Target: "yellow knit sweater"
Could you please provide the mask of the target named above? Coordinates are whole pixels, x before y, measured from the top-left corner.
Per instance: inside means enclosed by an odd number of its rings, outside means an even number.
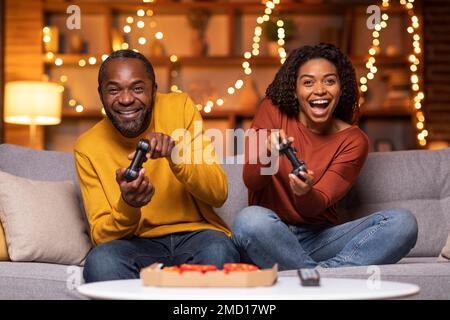
[[[212,207],[220,207],[227,199],[227,178],[220,164],[214,161],[216,157],[214,151],[211,152],[211,141],[201,132],[194,132],[194,123],[202,120],[201,116],[188,96],[182,93],[161,94],[157,93],[151,120],[148,130],[138,137],[130,139],[123,136],[115,129],[109,119],[104,119],[78,138],[74,151],[77,171],[85,207],[91,227],[91,238],[96,245],[113,240],[135,236],[147,238],[158,237],[173,233],[211,229],[223,232],[230,236],[230,231],[222,220],[214,212]],[[201,145],[204,152],[204,161],[198,164],[174,163],[167,158],[151,159],[144,163],[145,173],[156,189],[151,202],[140,208],[131,207],[123,200],[114,174],[118,168],[127,168],[131,163],[126,156],[135,150],[138,141],[149,132],[160,132],[171,136],[175,129],[184,129],[189,130],[191,137],[191,159],[194,159],[194,147]]]

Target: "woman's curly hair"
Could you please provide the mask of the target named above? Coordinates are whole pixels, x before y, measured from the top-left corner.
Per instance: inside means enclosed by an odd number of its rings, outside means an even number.
[[[267,87],[266,94],[279,109],[290,117],[297,116],[300,111],[299,101],[296,96],[296,89],[299,68],[310,59],[323,58],[333,63],[336,67],[341,86],[341,92],[338,104],[334,112],[333,116],[347,123],[352,124],[358,120],[359,114],[359,94],[354,67],[346,55],[343,54],[338,48],[331,44],[322,44],[311,46],[303,46],[292,51],[285,62],[280,68],[271,84]]]

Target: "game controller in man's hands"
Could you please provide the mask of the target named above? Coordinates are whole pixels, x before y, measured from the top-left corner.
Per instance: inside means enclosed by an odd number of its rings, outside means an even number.
[[[288,157],[293,167],[292,175],[293,174],[299,178],[300,180],[304,181],[306,180],[301,174],[300,176],[300,172],[304,172],[307,173],[307,167],[304,161],[302,160],[297,159],[295,155],[295,151],[291,145],[292,142],[285,143],[287,144],[282,143],[280,144],[280,148],[279,150],[280,154],[284,154]]]
[[[133,181],[134,180],[139,176],[139,172],[142,168],[142,164],[147,160],[146,154],[150,151],[151,148],[149,140],[145,139],[141,139],[138,143],[136,151],[131,163],[130,167],[126,169],[125,174],[125,179],[129,182]]]

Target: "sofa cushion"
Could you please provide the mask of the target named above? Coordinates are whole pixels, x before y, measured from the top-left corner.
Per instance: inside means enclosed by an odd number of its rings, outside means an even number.
[[[80,211],[75,187],[71,181],[57,182],[31,180],[0,172],[0,218],[5,232],[9,255],[12,261],[35,261],[65,264],[81,264],[91,247],[91,241]]]
[[[34,180],[47,181],[72,181],[76,187],[77,196],[84,223],[89,230],[89,224],[86,216],[78,181],[75,168],[74,156],[70,153],[40,150],[36,150],[11,144],[0,144],[0,171],[6,172],[16,176],[22,177]],[[1,244],[1,236],[0,241]]]
[[[76,287],[84,282],[82,275],[82,267],[42,263],[18,262],[0,262],[0,299],[40,299],[44,300],[53,299],[85,299],[77,292]]]

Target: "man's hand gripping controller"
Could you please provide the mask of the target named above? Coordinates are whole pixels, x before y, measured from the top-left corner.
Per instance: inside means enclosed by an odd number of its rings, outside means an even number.
[[[295,155],[295,151],[291,144],[293,142],[289,142],[285,144],[281,143],[280,146],[279,152],[286,155],[290,161],[293,167],[293,169],[292,174],[293,174],[299,178],[300,180],[305,181],[304,177],[300,175],[300,172],[304,172],[307,173],[307,167],[304,161],[302,160],[297,159]]]
[[[139,172],[142,168],[142,164],[147,160],[146,154],[150,151],[150,144],[149,140],[145,139],[141,139],[138,143],[136,151],[133,159],[132,160],[130,167],[126,169],[125,174],[125,179],[129,182],[133,181],[134,180],[139,176]]]

